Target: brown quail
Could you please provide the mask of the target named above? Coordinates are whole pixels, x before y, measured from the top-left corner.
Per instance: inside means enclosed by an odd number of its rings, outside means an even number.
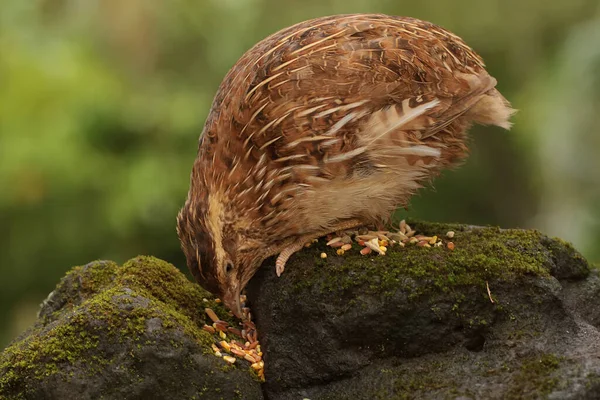
[[[406,205],[414,192],[445,169],[461,162],[467,155],[466,132],[473,123],[496,125],[508,129],[513,111],[508,102],[495,88],[496,80],[486,72],[482,59],[457,36],[433,24],[411,18],[377,15],[358,14],[326,17],[303,22],[275,33],[253,47],[229,71],[217,92],[199,142],[198,154],[193,166],[188,197],[178,216],[178,234],[191,272],[201,285],[221,298],[236,315],[241,316],[239,294],[265,259],[277,254],[277,273],[281,273],[288,258],[310,240],[343,229],[386,222],[397,207]]]

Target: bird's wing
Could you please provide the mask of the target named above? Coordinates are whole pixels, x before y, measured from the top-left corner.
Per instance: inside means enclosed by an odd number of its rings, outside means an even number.
[[[288,29],[269,38],[242,61],[243,67],[232,70],[228,92],[240,101],[229,108],[233,115],[226,128],[236,132],[249,159],[256,161],[264,154],[277,165],[285,167],[295,166],[296,175],[316,176],[325,179],[349,173],[350,164],[331,166],[335,160],[359,159],[364,155],[366,143],[375,143],[387,136],[408,132],[408,137],[423,140],[443,131],[477,102],[481,95],[494,87],[496,81],[485,72],[481,59],[456,36],[434,25],[413,19],[376,16],[348,16],[335,19],[324,19]]]
[[[461,39],[439,27],[422,21],[378,15],[348,15],[313,20],[278,32],[258,44],[240,59],[225,78],[216,96],[205,126],[202,157],[220,182],[235,186],[239,197],[245,196],[250,202],[275,204],[305,186],[325,184],[335,179],[370,173],[370,169],[391,165],[386,162],[400,155],[414,163],[416,157],[424,163],[439,154],[443,145],[448,158],[459,158],[465,151],[462,134],[465,127],[460,118],[496,82],[485,72],[482,60]],[[439,141],[439,147],[426,143]]]

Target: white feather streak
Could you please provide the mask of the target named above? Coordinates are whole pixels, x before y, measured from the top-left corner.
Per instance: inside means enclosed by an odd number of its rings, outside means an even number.
[[[376,136],[369,141],[368,145],[372,144],[386,135],[398,129],[426,113],[427,111],[440,104],[440,100],[436,99],[430,102],[411,108],[408,105],[408,99],[402,102],[402,111],[401,115],[395,107],[392,107],[379,111],[377,116],[373,117],[378,119],[373,123],[371,123],[371,129],[375,130],[371,133]]]

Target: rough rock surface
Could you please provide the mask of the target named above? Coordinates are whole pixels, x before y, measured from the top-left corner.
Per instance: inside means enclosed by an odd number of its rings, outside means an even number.
[[[530,231],[416,223],[417,232],[431,236],[455,230],[455,249],[410,247],[393,249],[385,256],[362,257],[357,249],[340,257],[321,244],[292,258],[281,278],[276,278],[273,265],[265,266],[253,281],[248,292],[265,356],[267,381],[265,391],[271,399],[507,399],[600,399],[600,308],[598,298],[600,287],[597,268],[591,273],[585,260],[567,243]],[[329,255],[324,260],[317,256],[322,250]],[[488,285],[494,304],[488,297]]]
[[[171,265],[150,257],[138,257],[120,266],[110,262],[94,262],[70,271],[43,305],[37,323],[0,354],[0,399],[203,399],[457,399],[600,399],[600,275],[570,245],[532,231],[416,223],[419,233],[440,236],[453,229],[455,248],[392,247],[386,256],[359,256],[357,247],[341,257],[321,242],[292,257],[281,279],[275,276],[272,260],[266,263],[247,289],[265,357],[267,382],[261,386],[243,360],[231,367],[213,355],[210,346],[216,338],[200,329],[206,321],[204,307],[212,307],[222,319],[231,319],[215,300]],[[321,251],[329,255],[321,260]]]

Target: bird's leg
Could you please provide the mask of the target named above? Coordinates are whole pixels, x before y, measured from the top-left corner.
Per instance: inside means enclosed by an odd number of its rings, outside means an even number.
[[[330,233],[350,229],[362,225],[361,221],[357,219],[349,219],[341,222],[329,229],[309,235],[303,236],[285,246],[279,253],[279,255],[276,261],[276,270],[277,276],[281,276],[285,268],[285,265],[289,258],[296,252],[300,250],[304,247],[305,243],[309,242],[313,239],[326,235]]]
[[[289,246],[283,249],[279,255],[276,261],[276,273],[279,278],[285,269],[285,265],[288,259],[296,252],[300,250],[304,247],[306,240],[300,240],[293,243]]]

